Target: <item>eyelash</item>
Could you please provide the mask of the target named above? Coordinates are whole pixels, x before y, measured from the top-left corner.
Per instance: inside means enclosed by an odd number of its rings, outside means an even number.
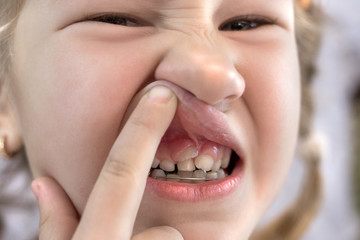
[[[255,29],[263,26],[276,24],[277,20],[273,20],[263,17],[259,16],[247,15],[239,18],[235,18],[228,21],[220,26],[219,29],[221,31],[247,31]]]
[[[88,17],[87,20],[90,21],[106,23],[110,24],[119,25],[130,27],[135,27],[142,26],[142,24],[137,20],[133,18],[126,16],[122,15],[110,14],[103,14],[105,15],[100,15],[93,17]]]
[[[276,20],[272,20],[264,17],[259,16],[245,15],[246,16],[239,17],[228,21],[220,26],[219,29],[221,31],[247,31],[251,30],[267,25],[271,25],[276,24]],[[106,23],[110,24],[119,25],[130,27],[138,27],[146,25],[149,25],[134,18],[122,15],[112,14],[103,14],[105,15],[100,15],[93,17],[88,17],[87,20],[90,21]]]

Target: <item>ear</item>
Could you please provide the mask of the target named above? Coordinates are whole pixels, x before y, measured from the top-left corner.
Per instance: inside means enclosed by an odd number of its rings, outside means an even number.
[[[4,139],[2,140],[5,141],[5,148],[6,152],[10,157],[14,155],[19,152],[23,145],[23,139],[16,121],[13,107],[11,106],[6,93],[7,88],[0,87],[0,139]]]
[[[301,9],[305,10],[309,8],[312,2],[311,0],[297,0],[297,4]]]

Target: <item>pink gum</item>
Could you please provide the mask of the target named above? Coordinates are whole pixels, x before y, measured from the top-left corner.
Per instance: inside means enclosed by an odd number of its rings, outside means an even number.
[[[206,140],[202,140],[195,144],[192,139],[186,138],[182,138],[166,142],[162,142],[159,147],[157,151],[156,156],[160,161],[167,160],[176,163],[178,162],[176,160],[180,154],[190,147],[194,147],[198,149],[190,158],[194,158],[200,155],[208,155],[212,157],[216,161],[220,161],[224,154],[225,147],[213,142]]]

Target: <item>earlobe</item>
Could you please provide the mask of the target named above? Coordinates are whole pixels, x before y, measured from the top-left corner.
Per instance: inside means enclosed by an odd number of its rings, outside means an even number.
[[[312,2],[311,0],[297,0],[297,4],[301,9],[305,10],[309,8]]]
[[[0,99],[0,154],[2,158],[10,158],[19,152],[23,145],[23,141],[22,137],[18,128],[14,117],[11,111],[7,101],[3,94],[1,94]]]

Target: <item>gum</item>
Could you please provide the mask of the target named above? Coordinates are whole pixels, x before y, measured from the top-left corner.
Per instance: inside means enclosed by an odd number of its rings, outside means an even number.
[[[194,147],[198,150],[194,154],[190,155],[188,159],[192,158],[196,158],[198,156],[203,154],[211,156],[215,161],[221,161],[221,159],[224,154],[226,148],[216,143],[203,139],[199,140],[195,143],[191,138],[182,138],[174,139],[170,141],[168,140],[165,142],[161,142],[159,146],[157,151],[156,156],[161,161],[165,160],[169,160],[177,164],[177,157],[182,154],[188,147]]]

